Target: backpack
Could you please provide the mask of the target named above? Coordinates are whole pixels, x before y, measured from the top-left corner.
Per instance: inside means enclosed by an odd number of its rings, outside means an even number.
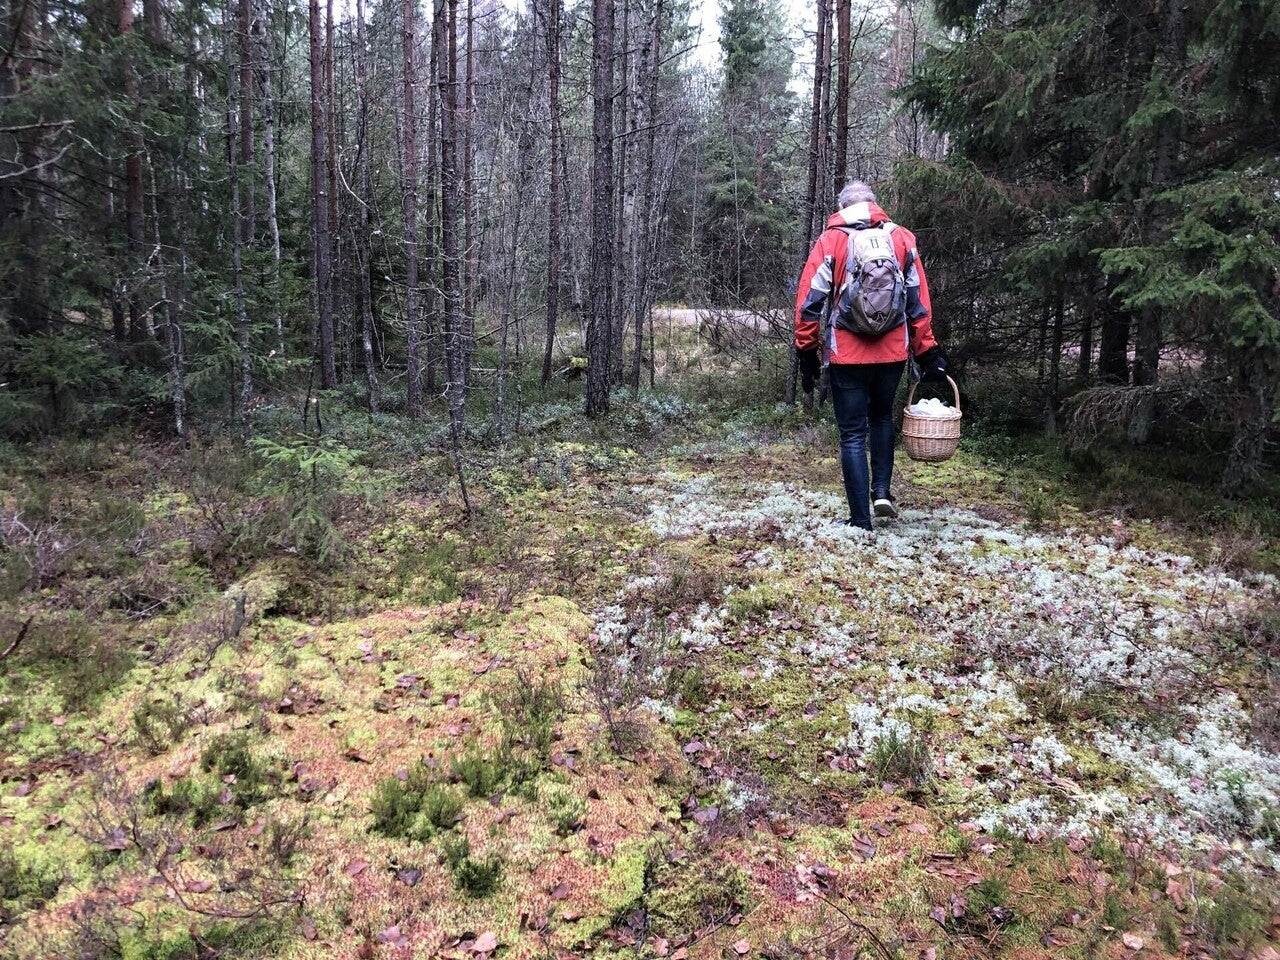
[[[842,228],[848,237],[845,276],[833,312],[835,326],[858,334],[879,336],[906,323],[905,276],[896,256],[891,234],[897,226],[891,222],[884,222],[878,226],[862,228]]]

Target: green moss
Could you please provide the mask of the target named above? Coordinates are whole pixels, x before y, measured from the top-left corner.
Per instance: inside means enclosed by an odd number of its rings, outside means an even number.
[[[695,863],[662,863],[655,867],[652,878],[652,886],[645,900],[654,931],[671,938],[691,936],[710,925],[722,922],[730,915],[747,907],[749,883],[741,868],[718,857],[704,856]]]
[[[602,886],[601,893],[603,909],[602,916],[610,922],[638,903],[645,896],[646,880],[650,865],[649,844],[639,841],[629,841],[619,846],[609,864],[609,874]]]
[[[745,590],[735,592],[728,597],[727,606],[731,617],[736,620],[744,620],[761,617],[777,609],[784,604],[785,598],[781,591],[772,584],[765,583],[754,585]]]
[[[0,921],[7,924],[24,912],[38,908],[52,899],[57,893],[64,879],[63,872],[57,865],[27,849],[0,848]]]

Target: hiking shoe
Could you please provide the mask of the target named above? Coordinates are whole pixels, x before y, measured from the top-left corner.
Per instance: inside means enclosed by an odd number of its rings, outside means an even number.
[[[851,518],[845,518],[834,521],[836,526],[844,527],[848,527],[865,530],[869,532],[873,532],[873,527],[869,525],[863,527]]]
[[[897,518],[899,514],[892,496],[886,493],[874,496],[873,505],[873,511],[875,516],[879,518]]]

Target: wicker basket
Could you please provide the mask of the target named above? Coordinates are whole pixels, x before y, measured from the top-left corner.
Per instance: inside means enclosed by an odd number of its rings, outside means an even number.
[[[950,459],[957,449],[961,428],[961,417],[947,418],[931,418],[909,413],[909,407],[913,404],[918,383],[911,385],[907,402],[908,409],[904,409],[902,430],[903,445],[912,460],[928,462],[941,462]],[[953,390],[956,412],[960,413],[960,400],[957,384],[948,376],[947,381]]]

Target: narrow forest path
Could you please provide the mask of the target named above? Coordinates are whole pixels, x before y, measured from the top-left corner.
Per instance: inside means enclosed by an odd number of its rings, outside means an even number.
[[[831,523],[843,511],[825,430],[790,432],[733,422],[711,435],[630,448],[552,441],[494,473],[495,502],[468,528],[433,501],[407,494],[361,537],[366,574],[328,589],[339,599],[384,590],[378,609],[307,617],[287,612],[290,573],[266,566],[223,595],[245,597],[246,627],[236,638],[179,645],[167,659],[140,663],[93,719],[47,717],[38,711],[5,762],[27,786],[5,800],[2,830],[34,864],[65,864],[71,878],[7,934],[6,947],[22,958],[47,955],[48,943],[83,943],[85,917],[145,917],[132,942],[178,950],[192,917],[247,916],[229,942],[241,956],[319,957],[852,956],[859,948],[915,960],[946,956],[1210,955],[1229,946],[1252,960],[1272,960],[1280,837],[1280,721],[1258,665],[1275,579],[1191,559],[1167,530],[1069,510],[1036,528],[1023,517],[997,466],[965,455],[938,467],[899,462],[904,516],[869,535]],[[49,766],[53,754],[79,756],[75,769]]]

